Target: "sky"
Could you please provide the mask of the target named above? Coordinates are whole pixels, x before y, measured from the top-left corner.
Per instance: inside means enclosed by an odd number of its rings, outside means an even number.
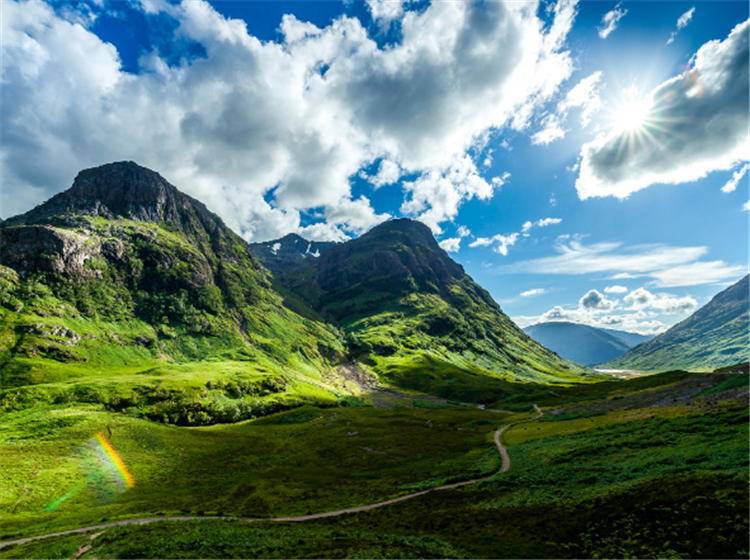
[[[443,248],[522,326],[555,319],[648,334],[658,333],[683,319],[748,272],[750,197],[750,78],[748,74],[750,26],[749,2],[605,2],[293,1],[164,0],[20,2],[0,2],[2,88],[0,92],[0,217],[23,213],[69,187],[80,169],[129,159],[157,171],[183,191],[199,199],[248,241],[270,241],[293,231],[311,240],[346,241],[393,217],[410,217],[428,224]]]

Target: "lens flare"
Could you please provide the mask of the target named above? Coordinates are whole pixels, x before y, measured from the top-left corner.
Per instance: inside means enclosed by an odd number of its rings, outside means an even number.
[[[52,512],[64,502],[87,488],[91,488],[98,496],[101,501],[110,501],[117,494],[131,488],[135,485],[135,480],[116,449],[102,433],[98,433],[81,447],[77,451],[83,478],[83,480],[77,484],[61,497],[45,506],[48,512]]]

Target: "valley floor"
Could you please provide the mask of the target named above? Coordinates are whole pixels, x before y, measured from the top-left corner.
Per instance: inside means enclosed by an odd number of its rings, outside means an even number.
[[[243,423],[183,429],[105,411],[98,405],[43,405],[3,415],[0,500],[2,542],[97,525],[94,534],[69,534],[2,547],[1,558],[175,558],[504,557],[633,557],[722,558],[747,557],[748,509],[748,375],[724,376],[676,372],[526,395],[527,403],[496,403],[486,409],[399,396],[388,410],[368,406],[320,409],[310,406]],[[132,488],[107,495],[88,487],[46,510],[78,484],[83,475],[79,451],[96,432],[106,432],[136,481]],[[512,468],[492,439],[508,423],[501,437],[512,458]],[[536,401],[546,414],[540,418],[533,410],[499,413],[496,408],[529,409]],[[144,525],[103,526],[142,518],[160,519]],[[315,514],[352,509],[344,515],[323,517]],[[253,517],[253,523],[227,517]],[[376,508],[365,507],[393,500]]]

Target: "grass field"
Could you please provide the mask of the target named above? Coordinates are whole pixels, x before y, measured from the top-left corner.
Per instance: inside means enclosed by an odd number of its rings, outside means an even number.
[[[128,518],[175,515],[206,515],[206,520],[110,528],[93,540],[88,535],[71,535],[0,549],[1,558],[71,557],[82,546],[92,545],[80,558],[160,558],[449,557],[734,558],[748,555],[748,437],[747,376],[696,375],[675,372],[647,378],[550,390],[544,419],[512,427],[502,436],[512,456],[512,469],[478,485],[435,493],[371,511],[303,523],[245,522],[211,519],[214,515],[266,517],[322,512],[371,503],[451,481],[496,472],[501,464],[491,436],[499,426],[532,416],[527,413],[506,414],[466,407],[414,406],[418,402],[403,398],[392,411],[370,407],[320,408],[307,406],[244,423],[197,428],[167,426],[102,410],[100,406],[42,406],[3,415],[0,511],[3,540]],[[60,497],[81,478],[75,451],[97,431],[106,432],[135,477],[136,485],[105,503],[89,488],[47,512],[44,506]]]

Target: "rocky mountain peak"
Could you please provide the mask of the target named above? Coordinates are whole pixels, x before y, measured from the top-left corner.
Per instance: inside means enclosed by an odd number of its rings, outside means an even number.
[[[183,231],[189,223],[216,221],[203,204],[181,192],[158,173],[130,161],[107,164],[84,170],[78,173],[71,188],[59,194],[27,213],[7,220],[4,225],[54,223],[66,225],[64,217],[83,215],[110,219],[123,218],[135,221],[172,224]]]

